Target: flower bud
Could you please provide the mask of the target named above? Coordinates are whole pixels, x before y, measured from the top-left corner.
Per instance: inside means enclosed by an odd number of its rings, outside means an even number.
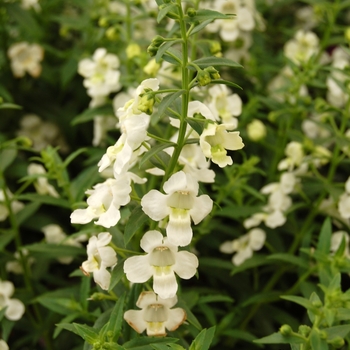
[[[105,17],[101,17],[98,22],[98,25],[101,27],[107,27],[108,25],[108,21]]]
[[[197,13],[197,11],[193,8],[189,8],[187,11],[187,15],[190,17],[195,17]]]
[[[300,334],[306,337],[308,337],[309,333],[310,335],[311,329],[309,326],[305,325],[300,325],[298,330]]]
[[[126,49],[127,58],[130,59],[140,56],[141,52],[141,49],[139,45],[135,43],[132,43],[128,45]]]
[[[141,98],[138,104],[137,109],[146,114],[151,115],[153,112],[153,108],[155,101],[155,99],[154,94],[150,93],[146,93],[142,95],[141,94]]]
[[[206,70],[210,75],[211,79],[220,79],[220,76],[219,71],[218,71],[212,66],[208,66],[210,67],[205,68],[205,72]]]
[[[291,335],[293,331],[291,327],[287,324],[283,325],[282,325],[279,330],[280,332],[283,336],[287,336]]]
[[[105,35],[109,40],[113,41],[118,39],[119,37],[119,33],[118,28],[114,27],[111,27],[106,30]]]
[[[209,84],[211,81],[212,80],[209,72],[205,70],[199,70],[197,74],[197,80],[200,86],[204,86]]]
[[[250,140],[255,141],[259,141],[265,138],[266,136],[266,128],[264,124],[259,120],[258,119],[254,119],[252,122],[247,125],[247,133]]]
[[[210,47],[210,53],[213,55],[218,55],[216,54],[221,53],[222,50],[220,42],[216,41],[212,41]]]
[[[152,57],[153,57],[157,54],[158,50],[158,47],[156,47],[152,44],[150,44],[147,49],[147,53]]]
[[[316,307],[317,308],[323,307],[322,306],[322,302],[319,300],[314,300],[313,302],[312,300],[312,305]]]
[[[345,342],[344,339],[338,336],[336,336],[336,337],[329,341],[327,342],[330,344],[335,348],[338,349],[344,346]]]

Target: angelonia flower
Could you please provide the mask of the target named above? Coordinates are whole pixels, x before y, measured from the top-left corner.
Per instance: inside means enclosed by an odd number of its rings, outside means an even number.
[[[298,30],[295,35],[294,38],[287,42],[284,47],[284,55],[289,59],[293,61],[294,63],[299,65],[308,61],[312,56],[317,54],[319,50],[319,40],[316,34],[310,31]]]
[[[227,241],[223,243],[220,247],[220,251],[224,253],[229,254],[235,253],[232,258],[232,263],[237,266],[242,264],[246,260],[252,257],[254,251],[260,250],[263,246],[266,239],[266,232],[259,228],[254,228],[244,235],[232,241]]]
[[[163,187],[165,194],[157,190],[152,190],[142,197],[141,204],[143,210],[152,220],[159,221],[168,217],[169,221],[166,227],[166,231],[169,242],[176,246],[186,246],[191,242],[193,234],[191,226],[191,219],[196,225],[200,222],[211,212],[213,203],[208,195],[197,196],[199,188],[198,182],[193,179],[190,175],[181,171],[174,174],[165,182]]]
[[[70,217],[71,219],[71,223],[85,224],[95,219],[98,219],[95,224],[108,228],[116,225],[120,218],[120,207],[129,203],[130,199],[131,186],[130,185],[131,180],[127,173],[117,179],[110,178],[105,181],[94,186],[92,190],[87,190],[85,194],[89,195],[87,201],[88,207],[84,209],[78,209],[74,210]]]
[[[350,55],[346,52],[340,47],[336,47],[332,53],[332,67],[333,69],[328,77],[326,82],[328,90],[327,91],[327,101],[332,105],[336,107],[340,108],[344,107],[349,98],[348,93],[341,88],[340,84],[347,85],[349,80],[349,75],[343,71],[350,66]]]
[[[340,195],[338,204],[338,208],[340,215],[343,219],[350,219],[350,176],[345,183],[345,192]]]
[[[47,173],[44,167],[40,164],[34,163],[30,163],[28,166],[27,171],[29,175],[39,175],[34,183],[34,186],[37,192],[42,195],[48,195],[54,197],[59,197],[59,195],[54,187],[48,182],[48,178],[46,176]],[[39,176],[42,175],[44,176]]]
[[[148,254],[141,256],[134,256],[127,259],[124,264],[124,271],[128,280],[133,283],[146,283],[153,275],[153,291],[163,299],[171,298],[175,296],[178,288],[175,273],[181,278],[188,279],[194,276],[197,270],[198,264],[198,259],[194,254],[186,251],[178,251],[178,247],[168,241],[170,240],[164,237],[159,231],[153,230],[145,233],[140,243],[141,248]]]
[[[237,150],[242,149],[244,145],[238,131],[228,131],[232,129],[232,126],[228,124],[218,124],[209,122],[205,128],[200,136],[200,146],[202,149],[204,155],[208,158],[214,163],[218,165],[222,168],[228,165],[232,165],[233,162],[231,157],[227,155],[227,150]]]
[[[124,319],[136,332],[141,333],[146,330],[148,336],[166,336],[166,330],[173,331],[177,329],[186,319],[186,312],[181,308],[172,308],[177,302],[177,296],[168,299],[164,299],[158,296],[153,291],[147,291],[141,293],[136,304],[141,310],[129,310],[124,313]]]
[[[6,307],[5,316],[8,320],[12,321],[16,321],[22,318],[25,311],[25,307],[23,303],[19,299],[11,298],[14,293],[15,289],[13,283],[9,281],[0,281],[0,310]]]
[[[285,158],[279,162],[278,166],[278,170],[286,170],[291,171],[300,166],[304,159],[305,155],[304,151],[303,150],[303,145],[300,143],[295,141],[291,141],[293,142],[288,143],[285,149],[285,152],[286,158]]]
[[[55,224],[50,224],[43,227],[42,227],[41,231],[44,233],[46,242],[49,244],[59,244],[73,246],[78,247],[82,247],[80,241],[86,240],[86,237],[84,236],[79,237],[76,239],[67,236],[60,226]],[[69,264],[73,261],[74,257],[68,256],[66,257],[61,257],[57,259],[60,263],[65,264]]]
[[[207,25],[206,29],[213,33],[218,32],[222,40],[229,42],[231,42],[237,39],[241,31],[247,32],[248,31],[252,31],[255,27],[255,19],[256,11],[254,1],[248,0],[241,1],[239,0],[216,0],[212,2],[202,2],[204,3],[200,6],[204,8],[209,8],[218,12],[225,13],[236,14],[236,18],[229,20],[216,20],[208,25]]]
[[[37,12],[39,12],[41,9],[40,5],[38,0],[22,0],[21,2],[21,6],[22,8],[27,10],[32,8]]]
[[[345,239],[345,246],[344,255],[346,258],[350,258],[350,254],[349,243],[350,239],[349,234],[345,231],[336,231],[338,232],[334,232],[331,237],[331,242],[330,251],[334,254],[339,248],[341,244],[343,239]]]
[[[41,73],[42,69],[40,62],[43,60],[44,54],[44,50],[40,45],[36,44],[30,44],[27,42],[21,42],[11,45],[7,53],[7,54],[11,61],[11,68],[13,73],[16,78],[20,78],[24,76],[26,72],[35,78],[39,77]]]
[[[110,283],[111,275],[107,268],[108,267],[114,267],[117,262],[117,258],[116,253],[112,247],[108,246],[112,239],[112,235],[108,232],[101,232],[96,236],[92,236],[89,240],[87,247],[87,251],[88,259],[82,263],[81,270],[86,274],[93,273],[93,277],[95,282],[104,290],[108,290]]]
[[[78,73],[85,78],[83,83],[87,90],[88,95],[93,98],[103,97],[108,95],[112,92],[118,91],[121,87],[119,80],[120,78],[120,72],[118,69],[120,65],[119,58],[115,54],[107,53],[106,48],[99,48],[93,53],[92,59],[86,58],[80,61],[78,65]]]
[[[326,138],[330,136],[330,131],[325,127],[327,119],[327,114],[323,114],[319,115],[312,115],[307,119],[303,120],[301,127],[306,136],[311,139],[322,138]]]
[[[29,138],[32,142],[32,148],[38,151],[40,151],[45,148],[49,145],[59,147],[60,152],[64,153],[68,151],[68,146],[61,133],[57,125],[53,123],[48,121],[44,121],[35,114],[28,114],[24,115],[20,122],[20,128],[17,132],[17,136],[25,136]]]
[[[0,189],[0,222],[6,220],[10,213],[8,208],[5,203],[5,195],[4,190]],[[13,196],[13,195],[9,189],[6,189],[6,193],[11,202],[11,209],[15,214],[24,208],[24,204],[21,202],[16,200],[12,200]]]

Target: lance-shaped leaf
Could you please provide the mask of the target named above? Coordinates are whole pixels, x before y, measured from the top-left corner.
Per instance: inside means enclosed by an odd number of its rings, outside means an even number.
[[[117,341],[121,334],[122,325],[123,321],[124,306],[125,298],[125,294],[123,294],[118,300],[115,305],[111,313],[109,321],[107,326],[105,332],[108,335],[110,331],[113,335],[110,337],[109,341],[117,342]]]
[[[78,323],[73,323],[74,326],[77,332],[84,340],[90,344],[93,344],[99,340],[99,335],[97,330],[89,326],[85,325],[77,324]]]
[[[280,332],[277,332],[270,335],[253,341],[253,342],[261,344],[302,344],[306,341],[303,338],[296,335],[283,336]]]
[[[153,146],[149,151],[145,153],[141,159],[139,164],[140,166],[150,159],[150,158],[154,157],[163,150],[170,147],[175,147],[176,145],[176,144],[172,142],[167,142],[169,143],[163,143],[156,146]]]
[[[163,5],[164,7],[161,8],[158,13],[157,20],[158,24],[169,12],[175,11],[177,9],[177,5],[170,2],[170,3]]]
[[[87,122],[93,119],[98,115],[98,116],[105,115],[114,116],[114,113],[112,105],[105,105],[103,106],[94,108],[90,108],[86,110],[82,113],[75,117],[73,119],[71,123],[72,125],[76,125],[78,124]]]
[[[232,60],[226,58],[213,56],[209,56],[211,57],[205,57],[198,59],[192,62],[201,68],[205,68],[209,66],[226,66],[236,68],[243,68],[243,66]]]
[[[327,217],[323,224],[321,229],[317,246],[317,251],[325,254],[329,254],[330,250],[331,237],[332,231],[331,221],[329,217]]]
[[[126,225],[124,233],[124,241],[126,246],[130,241],[139,228],[143,227],[142,226],[149,218],[143,211],[141,206],[137,206],[132,212]]]
[[[177,43],[183,42],[182,41],[182,39],[176,39],[171,41],[163,42],[159,48],[158,49],[157,53],[155,57],[156,62],[160,62],[165,52],[172,46]]]
[[[208,329],[203,329],[197,336],[191,344],[189,350],[208,350],[212,341],[214,337],[216,327],[215,326]]]

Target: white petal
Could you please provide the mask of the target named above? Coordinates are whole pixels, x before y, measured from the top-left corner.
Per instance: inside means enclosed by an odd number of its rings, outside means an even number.
[[[89,208],[85,208],[87,209],[77,209],[74,211],[73,212],[70,217],[71,219],[71,223],[76,224],[76,223],[80,224],[84,224],[88,223],[95,218],[95,217]]]
[[[185,251],[179,251],[176,255],[176,262],[174,266],[173,267],[174,272],[181,278],[184,279],[189,279],[193,277],[196,273],[198,265],[198,258],[192,253]]]
[[[181,308],[177,308],[169,310],[169,317],[167,321],[165,322],[165,326],[169,331],[173,331],[175,330],[186,320],[187,316],[185,311]]]
[[[156,190],[152,190],[149,192],[144,196],[143,197],[141,201],[141,205],[143,210],[152,220],[159,221],[166,217],[169,213],[169,209],[166,204],[167,196]]]
[[[98,239],[96,243],[98,247],[106,246],[107,245],[111,242],[112,238],[112,235],[108,232],[100,232],[97,237]]]
[[[171,273],[164,275],[159,276],[155,275],[153,277],[153,286],[154,292],[160,296],[163,299],[171,298],[175,296],[177,291],[178,287],[176,279],[174,272],[171,272]]]
[[[219,249],[222,253],[231,254],[236,251],[235,250],[233,247],[233,243],[232,240],[230,241],[226,241],[220,245]]]
[[[110,284],[111,274],[107,271],[105,267],[101,266],[102,267],[98,270],[94,270],[93,273],[93,277],[95,282],[104,290],[108,290]]]
[[[20,300],[16,299],[9,299],[7,303],[7,308],[5,312],[5,317],[12,321],[16,321],[20,319],[24,313],[25,311],[25,307],[23,303]]]
[[[164,184],[163,188],[166,193],[168,194],[173,193],[177,191],[186,189],[187,187],[187,179],[186,175],[183,171],[179,171],[171,176]],[[199,191],[197,190],[196,194]]]
[[[152,230],[145,233],[140,242],[140,246],[145,252],[150,253],[155,247],[160,246],[163,244],[163,236],[160,232],[155,230]]]
[[[277,210],[267,215],[264,220],[267,227],[274,228],[284,225],[285,221],[286,223],[286,218],[281,211]]]
[[[13,283],[10,281],[0,281],[0,293],[4,296],[8,298],[10,298],[13,294],[15,289]]]
[[[250,247],[247,247],[243,250],[241,250],[234,255],[232,259],[233,264],[237,266],[242,264],[243,262],[253,256],[253,252]]]
[[[265,242],[266,238],[266,232],[259,228],[256,228],[249,231],[250,240],[249,245],[253,250],[260,250],[263,246]]]
[[[143,291],[139,296],[139,297],[136,303],[136,306],[143,309],[147,307],[149,305],[157,302],[159,298],[157,296],[153,291]]]
[[[117,258],[115,250],[111,247],[102,247],[98,249],[102,262],[106,267],[110,267],[114,266],[117,262]]]
[[[201,196],[194,198],[194,203],[193,207],[190,211],[190,215],[195,225],[196,224],[197,224],[205,218],[212,210],[213,202],[208,195],[201,195]]]
[[[125,320],[136,332],[141,333],[146,329],[147,325],[147,324],[143,319],[143,310],[129,310],[124,313],[124,318]]]
[[[191,243],[193,234],[191,226],[191,222],[189,212],[183,213],[185,215],[174,215],[176,209],[171,211],[171,212],[168,224],[166,228],[166,231],[169,242],[177,246],[185,246]]]
[[[119,208],[115,207],[112,203],[106,212],[101,215],[100,216],[98,220],[94,222],[96,225],[100,225],[106,228],[109,228],[116,225],[120,219],[120,213]]]
[[[128,280],[133,283],[144,283],[150,279],[153,273],[152,267],[150,265],[148,261],[148,256],[135,256],[127,259],[124,263],[124,271]]]

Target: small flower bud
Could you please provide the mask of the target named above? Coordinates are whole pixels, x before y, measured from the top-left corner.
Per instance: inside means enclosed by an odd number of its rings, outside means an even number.
[[[150,93],[146,93],[142,95],[138,105],[137,108],[139,110],[142,112],[147,114],[150,115],[153,113],[153,108],[155,101],[154,94]]]
[[[195,17],[197,13],[197,11],[193,8],[189,8],[187,11],[187,15],[190,17]]]
[[[247,125],[247,132],[249,139],[256,142],[261,140],[265,138],[267,131],[266,133],[266,128],[264,124],[259,120],[258,119],[254,119],[252,122]]]
[[[326,340],[328,336],[326,332],[324,331],[320,331],[319,334],[320,338],[324,340]]]
[[[152,43],[155,47],[159,47],[164,41],[165,40],[162,36],[158,35],[157,35],[153,38]]]
[[[210,66],[206,68],[205,67],[205,71],[207,71],[210,75],[211,79],[220,79],[220,76],[219,71],[217,71],[214,67]]]
[[[330,344],[335,348],[338,349],[343,347],[345,343],[344,339],[338,336],[329,341],[327,342]]]
[[[291,335],[293,331],[291,327],[287,324],[283,325],[282,325],[279,330],[280,332],[283,336],[287,336]]]
[[[212,79],[211,78],[210,73],[205,70],[199,70],[197,74],[197,80],[200,86],[204,86],[209,84],[210,83]]]
[[[222,50],[220,42],[216,41],[212,41],[210,47],[210,53],[213,55],[217,55],[215,54],[221,53]]]
[[[311,330],[311,328],[309,326],[305,325],[300,325],[298,330],[300,334],[306,337],[310,334]]]
[[[135,43],[132,43],[128,45],[126,49],[127,58],[130,59],[140,56],[141,52],[141,49],[139,45]]]
[[[147,53],[152,57],[153,57],[157,54],[158,50],[158,47],[154,46],[152,43],[148,46],[147,51]]]
[[[156,60],[155,59],[151,59],[148,63],[143,69],[143,71],[147,74],[151,76],[156,76],[160,68],[160,64],[156,62]]]
[[[33,141],[29,138],[25,136],[19,136],[21,137],[17,137],[16,140],[17,144],[24,147],[31,147],[33,145]]]
[[[119,37],[119,32],[117,28],[115,27],[111,27],[106,30],[105,35],[107,38],[108,39],[112,41],[117,40]]]
[[[101,17],[98,22],[98,25],[101,27],[107,27],[108,25],[108,21],[105,17]]]
[[[316,307],[317,308],[323,307],[322,306],[322,302],[319,300],[314,300],[313,302],[312,300],[312,305]]]

